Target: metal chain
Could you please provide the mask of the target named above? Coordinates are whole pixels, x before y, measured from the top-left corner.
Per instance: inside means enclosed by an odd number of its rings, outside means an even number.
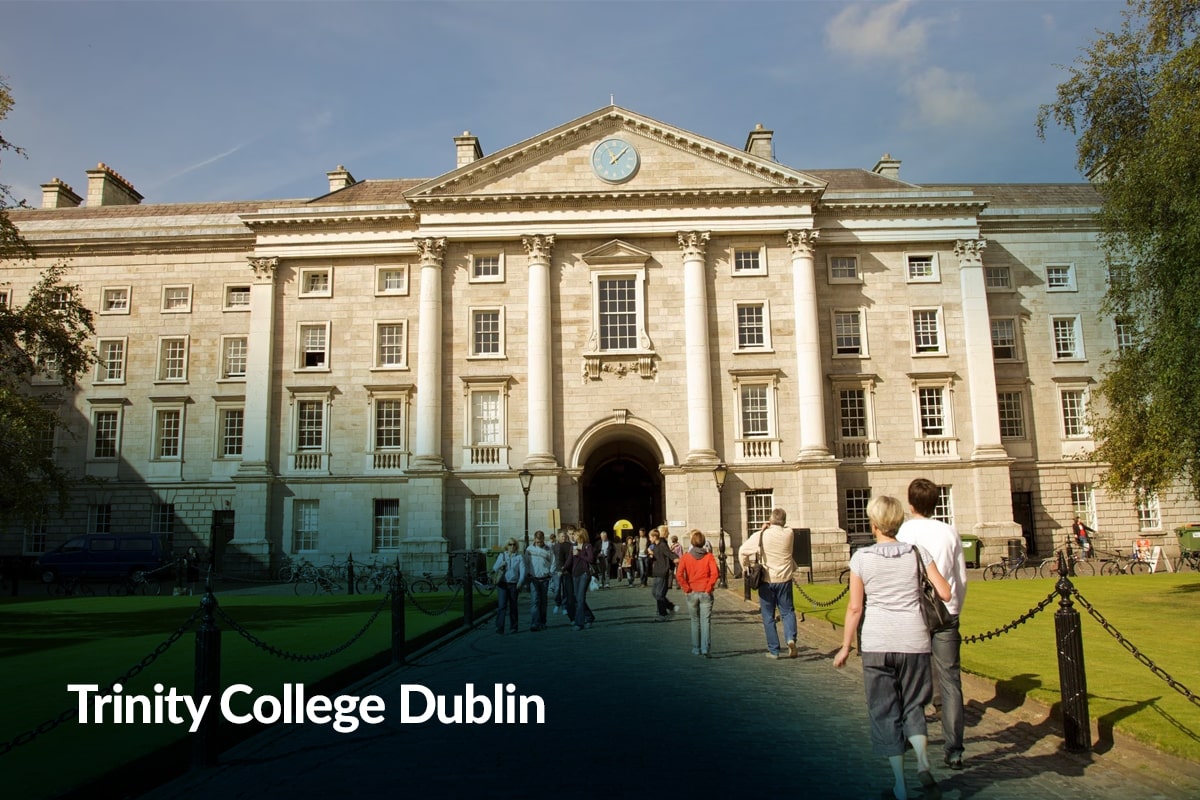
[[[421,605],[418,597],[425,593],[417,593],[413,591],[410,584],[406,586],[406,596],[412,603],[417,610],[429,616],[442,616],[449,612],[462,590],[462,583],[456,583],[454,592],[447,600],[442,610],[435,612],[429,610]],[[473,581],[471,590],[474,590]]]
[[[293,661],[306,662],[318,661],[341,653],[363,636],[389,603],[391,596],[390,591],[380,602],[364,625],[350,639],[338,646],[322,653],[310,654],[293,653],[281,649],[267,643],[255,635],[227,614],[222,607],[217,606],[217,613],[233,630],[255,646],[275,656]]]
[[[117,684],[127,684],[130,679],[136,676],[160,657],[192,627],[202,612],[202,608],[197,608],[188,619],[177,628],[166,640],[159,644],[156,648],[118,678],[109,683],[105,691],[110,694]],[[0,743],[0,758],[19,746],[27,744],[40,735],[47,733],[75,717],[78,712],[78,705],[62,712],[55,717],[40,724],[33,729],[23,732],[10,741]]]
[[[1127,639],[1096,609],[1079,593],[1078,589],[1072,587],[1071,593],[1096,621],[1115,639],[1140,662],[1161,679],[1195,705],[1200,706],[1200,698],[1168,673],[1158,666]]]
[[[1016,619],[1000,628],[980,634],[963,637],[961,643],[974,643],[994,638],[1013,630],[1018,626],[1028,621],[1041,612],[1058,599],[1058,591],[1053,591],[1037,605]]]
[[[849,585],[845,586],[841,592],[836,597],[829,601],[824,602],[815,600],[808,595],[800,584],[794,584],[797,590],[805,600],[807,600],[812,606],[821,608],[833,606],[843,599],[849,592]]]

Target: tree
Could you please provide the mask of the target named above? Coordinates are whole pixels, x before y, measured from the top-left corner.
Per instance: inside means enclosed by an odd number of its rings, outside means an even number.
[[[1109,465],[1101,480],[1111,491],[1157,493],[1183,480],[1200,497],[1200,283],[1200,149],[1195,142],[1200,123],[1200,2],[1196,0],[1130,0],[1119,32],[1102,33],[1069,70],[1070,78],[1058,86],[1056,102],[1041,107],[1036,124],[1041,135],[1050,121],[1078,135],[1077,152],[1080,171],[1092,177],[1101,197],[1101,243],[1111,268],[1103,311],[1130,332],[1129,346],[1121,347],[1101,374],[1091,417],[1097,444],[1094,459]]]
[[[57,410],[63,396],[96,359],[88,343],[94,334],[93,313],[83,305],[79,287],[65,282],[67,266],[59,262],[44,271],[23,305],[17,306],[11,296],[0,307],[0,507],[5,513],[28,520],[36,518],[48,502],[55,499],[61,508],[66,503],[69,478],[54,462],[53,433],[62,424]],[[25,204],[13,201],[9,187],[0,183],[0,263],[7,265],[30,259],[34,253],[8,215],[8,209]],[[7,85],[0,78],[0,120],[4,119],[13,103]],[[52,373],[57,387],[33,387],[32,377]],[[0,152],[21,150],[0,136]]]

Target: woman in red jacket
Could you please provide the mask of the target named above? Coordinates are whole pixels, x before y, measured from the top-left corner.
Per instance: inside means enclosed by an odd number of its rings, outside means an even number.
[[[691,624],[692,654],[710,657],[711,625],[713,594],[719,575],[718,567],[712,553],[705,549],[705,535],[694,528],[690,533],[691,548],[679,559],[676,576],[680,588],[684,592]]]

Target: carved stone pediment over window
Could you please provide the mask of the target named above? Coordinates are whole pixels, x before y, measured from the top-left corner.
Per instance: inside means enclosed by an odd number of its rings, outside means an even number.
[[[599,380],[606,374],[621,378],[631,375],[652,379],[657,375],[657,356],[646,326],[646,271],[652,257],[650,252],[620,240],[613,240],[582,255],[582,259],[589,267],[592,289],[592,307],[590,332],[583,350],[582,376],[584,381]]]

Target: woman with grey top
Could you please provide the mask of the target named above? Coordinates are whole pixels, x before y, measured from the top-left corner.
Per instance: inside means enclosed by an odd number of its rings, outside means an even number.
[[[931,697],[930,638],[919,606],[917,558],[922,558],[930,581],[943,601],[951,598],[951,588],[927,553],[895,539],[904,518],[903,506],[894,498],[882,495],[871,502],[867,511],[876,544],[858,550],[850,560],[850,599],[846,614],[843,646],[834,657],[834,666],[840,668],[846,663],[860,620],[864,620],[861,645],[865,691],[874,753],[887,757],[894,775],[894,786],[882,796],[902,800],[908,797],[903,770],[906,738],[917,757],[918,779],[929,797],[941,796],[930,770],[924,709]]]

